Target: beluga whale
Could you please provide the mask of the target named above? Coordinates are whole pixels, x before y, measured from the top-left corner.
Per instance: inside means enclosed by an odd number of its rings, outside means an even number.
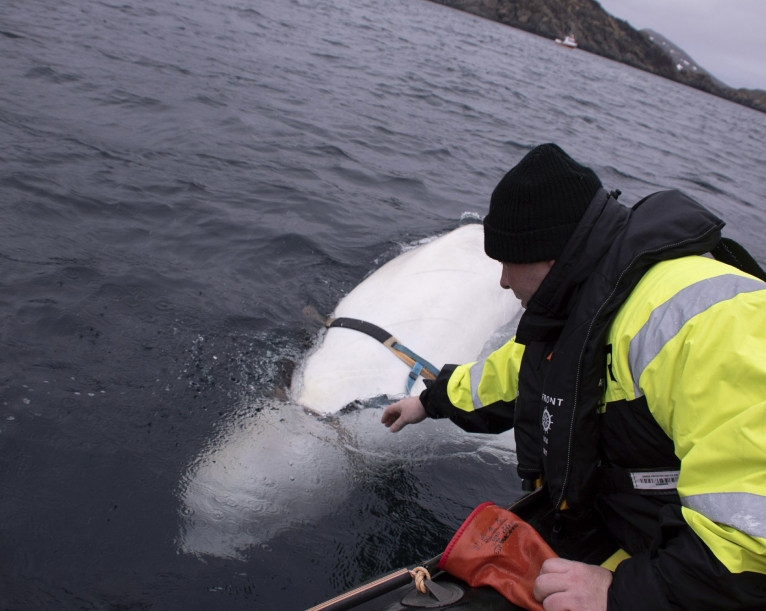
[[[386,331],[401,345],[437,369],[448,363],[459,364],[475,360],[494,333],[503,328],[520,312],[520,302],[512,293],[499,287],[501,265],[484,254],[482,225],[468,224],[405,252],[379,268],[341,300],[332,317],[360,320]],[[419,394],[425,386],[422,377],[408,389],[407,382],[411,369],[410,365],[392,356],[391,350],[378,339],[354,329],[333,326],[329,328],[317,348],[298,369],[292,383],[292,398],[298,404],[323,414],[334,413],[351,403],[384,395],[392,397]]]
[[[512,338],[521,310],[514,294],[499,287],[501,265],[484,255],[482,225],[467,224],[439,237],[414,245],[372,273],[339,302],[330,320],[359,320],[396,340],[387,342],[352,328],[335,326],[320,331],[316,346],[297,367],[286,402],[270,397],[240,398],[244,404],[213,435],[200,454],[189,461],[179,485],[180,551],[201,557],[210,556],[246,560],[248,548],[266,543],[281,533],[299,531],[336,513],[355,487],[409,464],[416,487],[420,473],[438,473],[445,456],[462,456],[461,460],[508,465],[508,471],[493,470],[479,486],[500,487],[493,478],[507,477],[515,461],[513,432],[497,436],[471,435],[444,421],[428,421],[393,436],[381,423],[379,409],[345,409],[349,404],[367,406],[421,392],[425,370],[413,376],[413,361],[424,362],[438,371],[444,364],[470,362]]]

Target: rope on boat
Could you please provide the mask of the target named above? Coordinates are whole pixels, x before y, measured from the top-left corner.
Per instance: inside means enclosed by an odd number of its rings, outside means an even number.
[[[418,591],[422,594],[428,594],[428,590],[424,583],[426,580],[431,581],[431,576],[428,570],[423,567],[419,566],[410,571],[409,570],[410,575],[415,582],[416,587]]]

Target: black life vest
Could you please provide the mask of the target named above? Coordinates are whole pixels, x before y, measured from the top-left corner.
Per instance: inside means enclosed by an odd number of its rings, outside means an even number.
[[[533,480],[543,473],[555,508],[565,501],[572,510],[591,506],[599,458],[598,411],[603,399],[605,364],[605,340],[613,318],[647,270],[658,261],[708,253],[719,244],[723,221],[696,202],[678,191],[664,191],[648,196],[631,209],[623,206],[604,190],[599,190],[565,249],[531,300],[519,324],[516,341],[526,345],[519,375],[519,395],[516,402],[514,422],[520,478]]]

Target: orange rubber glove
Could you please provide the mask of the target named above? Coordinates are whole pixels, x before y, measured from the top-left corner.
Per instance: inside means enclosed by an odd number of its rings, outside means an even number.
[[[491,586],[513,603],[531,611],[543,611],[542,605],[536,601],[533,595],[534,583],[545,559],[558,557],[533,528],[513,513],[490,503],[484,503],[475,509],[462,525],[450,542],[440,560],[439,568],[463,580],[473,587]]]

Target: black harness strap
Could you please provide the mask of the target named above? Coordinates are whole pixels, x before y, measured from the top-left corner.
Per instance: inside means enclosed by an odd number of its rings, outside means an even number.
[[[340,317],[342,318],[328,318],[325,324],[327,328],[345,328],[359,331],[371,337],[384,344],[390,339],[395,339],[389,332],[371,323],[357,319]]]
[[[359,331],[375,339],[384,345],[413,370],[409,376],[413,383],[418,374],[429,380],[435,380],[439,373],[439,369],[403,345],[391,334],[387,331],[371,323],[357,319],[340,317],[327,319],[324,325],[328,328],[344,328]],[[408,389],[413,385],[409,382]]]

